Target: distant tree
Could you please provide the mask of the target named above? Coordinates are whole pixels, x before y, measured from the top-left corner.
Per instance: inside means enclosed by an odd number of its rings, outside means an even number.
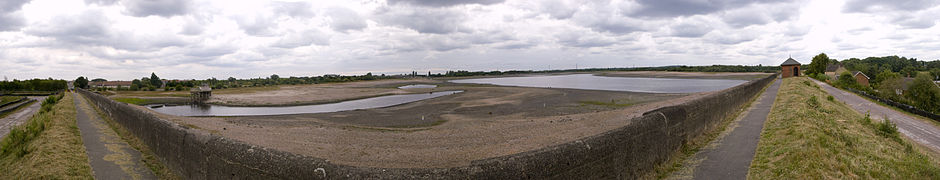
[[[908,92],[904,94],[908,99],[912,101],[913,105],[927,111],[930,111],[936,113],[940,113],[940,88],[933,82],[931,77],[926,73],[922,73],[917,76],[909,87]]]
[[[101,78],[95,78],[97,79],[92,79],[91,82],[105,82],[108,80]]]
[[[154,87],[158,87],[162,86],[162,82],[160,78],[152,72],[151,76],[150,77],[150,85]]]
[[[847,72],[843,72],[842,74],[838,76],[837,85],[841,86],[842,87],[853,87],[857,84],[855,76],[854,78],[851,73]]]
[[[176,91],[182,91],[183,89],[183,85],[180,83],[178,83],[175,87]]]
[[[135,84],[132,84],[130,87],[131,92],[132,91],[138,91],[140,89],[140,85],[139,82]]]
[[[875,76],[874,83],[880,83],[886,81],[884,80],[899,78],[901,77],[900,74],[893,72],[892,72],[889,70],[886,69],[879,73]]]
[[[237,79],[233,77],[229,77],[227,80],[231,83],[235,83],[237,80]]]
[[[826,68],[830,61],[829,57],[824,53],[821,53],[813,58],[807,70],[806,71],[807,74],[813,74],[824,73]]]
[[[270,76],[270,79],[273,80],[277,81],[279,78],[280,77],[276,74],[274,74]]]
[[[73,85],[80,88],[84,89],[88,88],[88,79],[82,76],[80,76],[74,81]]]

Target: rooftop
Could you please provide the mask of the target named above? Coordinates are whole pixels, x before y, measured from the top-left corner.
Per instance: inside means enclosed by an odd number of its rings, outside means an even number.
[[[784,62],[780,65],[782,66],[789,65],[800,65],[802,64],[798,62],[791,57],[791,58],[789,58]]]

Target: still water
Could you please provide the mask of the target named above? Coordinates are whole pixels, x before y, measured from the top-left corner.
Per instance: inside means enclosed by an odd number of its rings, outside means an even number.
[[[536,87],[545,88],[560,88],[617,91],[643,92],[654,93],[691,93],[713,91],[729,88],[746,82],[748,81],[742,80],[712,79],[684,79],[662,78],[620,77],[615,77],[597,76],[590,74],[574,74],[570,75],[537,76],[521,77],[483,78],[475,79],[452,80],[449,82],[460,83],[465,83],[488,84],[504,86]]]
[[[438,97],[459,93],[464,91],[442,91],[438,92],[417,94],[391,95],[327,104],[293,106],[273,107],[237,107],[217,105],[184,105],[174,106],[154,107],[150,108],[161,113],[180,116],[246,116],[269,115],[316,113],[333,112],[362,109],[386,107]]]
[[[412,89],[429,88],[433,88],[437,87],[437,85],[419,84],[413,84],[411,85],[401,86],[397,88],[402,89]]]

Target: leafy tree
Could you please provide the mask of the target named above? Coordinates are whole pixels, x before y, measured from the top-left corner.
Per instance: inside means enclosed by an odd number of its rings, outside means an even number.
[[[940,88],[933,82],[931,77],[926,73],[920,73],[922,74],[917,76],[909,87],[908,93],[905,94],[912,102],[914,106],[921,108],[924,110],[936,113],[940,113]]]
[[[81,76],[77,78],[73,83],[74,86],[84,89],[88,88],[88,82],[89,82],[86,77]]]
[[[830,61],[829,57],[824,53],[821,53],[813,58],[807,70],[806,71],[807,74],[813,74],[824,73],[826,68]]]
[[[888,79],[893,79],[902,77],[900,75],[900,74],[893,72],[892,72],[889,70],[885,69],[880,73],[878,73],[874,79],[874,82],[872,83],[879,83],[883,82]]]
[[[139,82],[135,84],[133,84],[130,86],[130,90],[134,91],[138,91],[140,89],[140,85]],[[136,79],[135,81],[137,81]]]
[[[844,72],[840,75],[839,76],[837,81],[837,85],[844,87],[855,87],[853,86],[857,84],[855,77],[853,77],[851,73],[847,72]]]
[[[150,85],[154,87],[158,87],[162,86],[162,82],[160,78],[152,72],[151,76],[150,77]]]

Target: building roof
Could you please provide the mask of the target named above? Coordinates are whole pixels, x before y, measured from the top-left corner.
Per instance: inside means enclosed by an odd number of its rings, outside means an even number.
[[[860,74],[864,76],[865,77],[867,78],[865,79],[870,79],[870,77],[869,77],[860,71],[855,71],[851,74],[853,74],[853,76],[858,76]]]
[[[781,64],[781,66],[790,65],[801,65],[801,63],[800,63],[795,60],[791,58],[788,58],[786,61]]]
[[[825,72],[836,72],[841,66],[841,64],[829,64],[826,68]]]

